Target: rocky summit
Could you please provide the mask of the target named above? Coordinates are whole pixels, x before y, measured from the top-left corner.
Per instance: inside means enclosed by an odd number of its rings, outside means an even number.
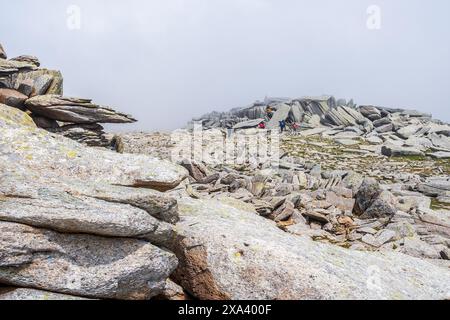
[[[38,127],[57,133],[90,146],[110,147],[111,141],[106,139],[104,129],[99,123],[131,123],[136,121],[132,116],[116,111],[111,108],[94,104],[91,99],[85,99],[63,96],[63,78],[61,72],[40,68],[41,64],[37,57],[26,55],[13,58],[8,60],[4,49],[0,46],[0,103],[23,110],[29,114]]]
[[[202,124],[200,149],[212,159],[220,159],[223,144],[249,152],[255,144],[242,145],[242,141],[254,141],[269,129],[270,143],[278,143],[276,158],[238,161],[211,161],[174,157],[182,137],[194,134],[189,127],[172,133],[144,133],[106,134],[99,123],[129,123],[135,121],[131,116],[94,103],[89,99],[66,97],[62,94],[62,78],[59,72],[43,69],[37,57],[25,56],[9,59],[0,44],[0,300],[75,300],[98,299],[147,300],[230,299],[246,300],[319,299],[450,299],[450,208],[449,125],[420,112],[359,105],[329,96],[295,99],[273,98],[224,113],[215,112],[194,121]]]

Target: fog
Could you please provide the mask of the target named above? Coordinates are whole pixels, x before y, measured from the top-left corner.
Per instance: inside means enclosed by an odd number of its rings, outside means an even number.
[[[193,117],[214,110],[223,110],[246,105],[265,96],[296,97],[307,95],[333,94],[338,98],[354,98],[356,103],[408,108],[429,112],[441,120],[450,121],[450,18],[450,2],[446,0],[421,1],[417,0],[318,0],[314,1],[292,0],[162,0],[155,1],[121,0],[57,0],[1,0],[0,40],[10,58],[24,53],[39,56],[43,67],[61,69],[65,82],[65,95],[92,98],[97,103],[111,106],[136,117],[140,121],[132,125],[108,127],[114,130],[167,130],[182,126]],[[371,4],[380,9],[379,17],[367,12]],[[375,26],[368,24],[375,16]]]

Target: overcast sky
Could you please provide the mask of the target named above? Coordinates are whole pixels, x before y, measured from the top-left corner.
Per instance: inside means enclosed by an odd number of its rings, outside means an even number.
[[[450,0],[340,0],[131,0],[1,0],[0,41],[10,57],[30,53],[39,57],[44,67],[60,69],[65,77],[65,95],[91,98],[98,103],[108,105],[135,116],[140,121],[135,125],[126,125],[125,130],[162,130],[180,127],[193,117],[214,110],[224,110],[245,105],[268,96],[299,97],[305,95],[333,94],[338,98],[354,98],[357,103],[416,109],[433,113],[436,117],[450,122]],[[367,20],[376,17],[376,13],[368,15],[367,8],[376,4],[381,10],[381,29],[368,29]],[[71,4],[79,7],[81,15],[80,29],[73,29],[77,11],[67,11]]]

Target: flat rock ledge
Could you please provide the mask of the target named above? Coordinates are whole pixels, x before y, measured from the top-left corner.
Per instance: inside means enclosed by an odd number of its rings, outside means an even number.
[[[264,300],[281,299],[450,299],[450,271],[421,260],[398,253],[373,253],[344,249],[328,244],[317,243],[308,238],[288,234],[278,228],[275,223],[251,213],[211,200],[182,199],[179,201],[181,221],[177,226],[178,231],[186,237],[177,250],[180,263],[175,277],[184,288],[200,299],[260,299]]]
[[[73,295],[98,298],[121,299],[148,299],[161,293],[165,286],[165,282],[177,264],[177,260],[174,255],[158,248],[147,242],[133,239],[107,238],[90,235],[74,234],[64,234],[48,230],[35,228],[21,224],[0,221],[0,282],[9,285],[20,287],[28,287]]]

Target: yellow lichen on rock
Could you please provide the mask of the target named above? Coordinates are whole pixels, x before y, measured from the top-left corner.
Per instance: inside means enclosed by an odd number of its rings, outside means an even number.
[[[4,123],[8,125],[17,125],[21,126],[37,128],[37,127],[31,117],[26,113],[16,108],[10,107],[6,105],[2,104],[0,104],[0,124]]]
[[[67,152],[67,156],[69,159],[73,159],[77,157],[77,155],[78,155],[76,151],[72,150]]]

